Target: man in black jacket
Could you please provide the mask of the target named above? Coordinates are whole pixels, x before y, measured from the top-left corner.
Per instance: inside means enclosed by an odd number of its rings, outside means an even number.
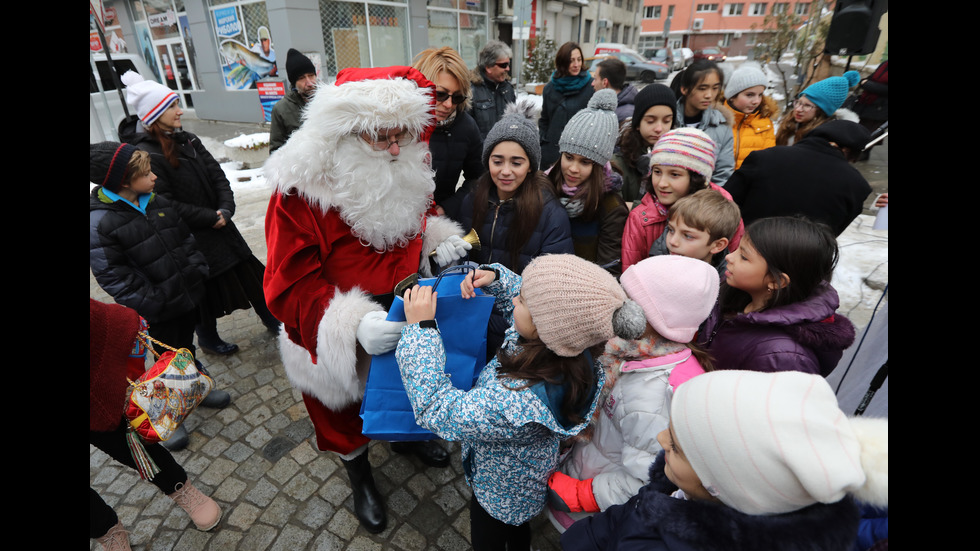
[[[469,113],[475,119],[480,130],[481,140],[485,138],[496,122],[503,116],[507,103],[516,103],[516,93],[509,79],[509,70],[511,65],[512,49],[503,42],[494,40],[487,43],[479,54],[479,61],[471,79],[472,93],[472,100]]]
[[[270,133],[270,153],[274,152],[284,144],[290,136],[301,124],[301,112],[316,90],[317,78],[316,68],[310,59],[291,47],[287,52],[286,67],[290,90],[272,109]]]
[[[872,190],[868,182],[851,163],[855,162],[871,136],[866,128],[857,123],[844,120],[834,120],[819,126],[793,146],[777,146],[752,152],[724,186],[741,210],[743,222],[747,226],[754,220],[765,217],[803,215],[813,220],[825,223],[839,236],[862,211],[864,202]]]

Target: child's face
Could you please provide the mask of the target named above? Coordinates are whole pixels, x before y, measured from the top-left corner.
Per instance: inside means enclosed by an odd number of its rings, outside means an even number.
[[[766,261],[753,246],[749,237],[745,234],[739,244],[739,248],[726,256],[727,266],[724,274],[726,283],[730,286],[744,291],[754,298],[765,299],[769,293],[770,277],[768,273],[768,265]]]
[[[690,187],[690,175],[687,169],[675,166],[657,165],[651,166],[651,184],[654,191],[655,195],[661,204],[668,207],[681,198],[687,195]]]
[[[183,113],[179,105],[179,100],[173,102],[158,118],[155,122],[159,123],[164,130],[171,131],[181,126],[180,118]]]
[[[699,478],[678,444],[674,435],[672,421],[667,428],[659,433],[657,437],[658,442],[665,451],[665,474],[670,481],[692,499],[712,500],[714,499],[703,486]]]
[[[641,136],[647,144],[651,146],[655,145],[661,135],[671,129],[673,118],[673,112],[670,107],[663,105],[656,105],[649,108],[644,114],[638,126],[638,130]]]
[[[576,154],[564,152],[561,156],[561,171],[565,184],[570,187],[576,188],[590,177],[592,173],[594,163],[589,159],[583,156]]]
[[[522,146],[512,141],[505,141],[496,145],[491,152],[489,159],[489,171],[492,179],[498,191],[498,197],[502,200],[511,198],[522,184],[531,168],[529,159]]]
[[[665,241],[670,254],[678,255],[701,260],[710,264],[713,256],[724,249],[728,242],[727,238],[722,238],[712,241],[709,232],[695,228],[686,224],[682,217],[675,215],[667,222]]]
[[[759,85],[742,91],[730,100],[731,105],[738,111],[746,114],[753,113],[761,104],[766,87],[762,85]]]
[[[693,89],[687,89],[682,86],[682,93],[685,97],[685,112],[699,112],[711,107],[721,91],[721,80],[716,71],[713,70],[708,72],[700,82],[695,85]]]
[[[536,327],[526,306],[522,294],[512,299],[514,307],[513,315],[514,325],[520,335],[527,339],[534,339],[538,338],[538,333]]]
[[[816,105],[804,96],[802,96],[793,101],[793,117],[795,122],[799,124],[804,124],[814,119],[816,115]]]
[[[152,192],[155,186],[155,181],[158,177],[151,171],[144,175],[130,180],[129,189],[138,196],[143,194]]]

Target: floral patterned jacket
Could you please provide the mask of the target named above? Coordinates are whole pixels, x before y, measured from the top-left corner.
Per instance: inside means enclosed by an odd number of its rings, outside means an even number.
[[[581,412],[584,421],[577,424],[561,421],[561,386],[538,383],[526,388],[523,380],[497,378],[499,363],[495,356],[485,368],[470,391],[454,388],[444,370],[446,359],[440,332],[434,328],[422,328],[418,323],[404,326],[396,352],[396,359],[419,425],[446,440],[461,442],[464,473],[480,505],[495,518],[510,525],[520,525],[540,513],[546,501],[548,477],[558,468],[560,442],[577,434],[587,426],[594,413],[604,381],[603,370],[595,365],[595,390],[587,411]],[[496,262],[486,268],[496,268],[501,277],[482,289],[495,297],[497,307],[503,312],[510,326],[501,349],[507,353],[519,352],[518,334],[513,324],[513,298],[519,294],[522,277]]]

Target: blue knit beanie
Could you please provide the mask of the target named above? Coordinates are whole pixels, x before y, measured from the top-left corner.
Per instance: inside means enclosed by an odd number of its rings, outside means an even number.
[[[856,71],[847,71],[841,76],[829,77],[813,84],[800,93],[797,97],[805,96],[824,112],[828,116],[832,115],[844,104],[850,88],[860,83],[860,74]]]

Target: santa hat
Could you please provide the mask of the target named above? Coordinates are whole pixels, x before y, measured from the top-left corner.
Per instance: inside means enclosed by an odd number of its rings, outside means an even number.
[[[178,100],[178,95],[169,88],[154,81],[146,80],[139,74],[131,70],[125,73],[121,78],[122,83],[126,86],[126,101],[137,113],[144,126],[149,126],[158,119],[169,106]]]
[[[348,68],[340,71],[334,84],[320,86],[303,114],[303,121],[312,120],[321,134],[337,137],[365,132],[373,133],[382,128],[404,128],[419,137],[420,141],[427,142],[435,123],[434,113],[434,84],[414,68],[405,66],[394,66],[377,68]]]

